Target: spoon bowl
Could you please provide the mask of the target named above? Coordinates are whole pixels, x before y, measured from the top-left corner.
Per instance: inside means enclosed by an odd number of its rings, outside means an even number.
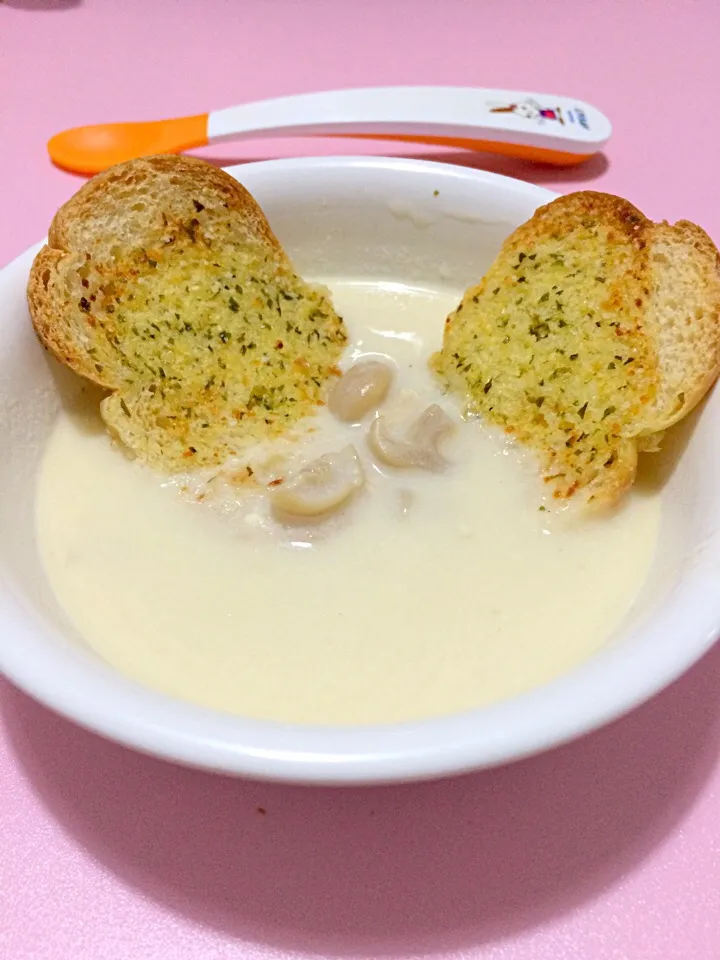
[[[102,124],[71,128],[56,135],[48,142],[48,153],[55,164],[73,172],[92,175],[116,164],[142,156],[154,154],[175,153],[194,148],[207,144],[207,114],[157,121]]]

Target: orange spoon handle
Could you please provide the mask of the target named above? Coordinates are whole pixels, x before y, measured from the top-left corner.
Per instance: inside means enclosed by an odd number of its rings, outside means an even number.
[[[120,162],[149,154],[176,153],[206,145],[208,141],[208,113],[191,116],[151,122],[105,124],[72,128],[56,135],[48,142],[48,151],[53,163],[65,169],[82,174],[94,174]]]

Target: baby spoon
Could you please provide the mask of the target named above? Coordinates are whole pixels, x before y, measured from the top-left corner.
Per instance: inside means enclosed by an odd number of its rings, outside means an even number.
[[[94,174],[114,164],[147,154],[174,153],[226,140],[308,136],[344,136],[419,143],[490,152],[563,166],[579,164],[602,149],[612,133],[609,121],[598,109],[573,98],[514,91],[456,87],[390,87],[344,90],[297,95],[245,104],[191,116],[156,121],[102,124],[74,128],[55,135],[47,144],[51,159],[59,166],[78,173]]]

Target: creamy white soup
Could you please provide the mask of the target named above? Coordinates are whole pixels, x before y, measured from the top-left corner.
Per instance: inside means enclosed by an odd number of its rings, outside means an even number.
[[[281,442],[248,451],[247,457],[216,472],[167,480],[126,459],[102,429],[94,396],[82,408],[63,411],[49,443],[37,489],[37,534],[49,581],[63,609],[89,647],[120,672],[173,696],[247,717],[316,724],[361,724],[399,721],[457,712],[509,697],[557,677],[596,651],[626,616],[646,577],[654,552],[660,516],[659,495],[634,490],[615,514],[586,520],[560,513],[542,499],[544,492],[534,462],[476,421],[464,420],[454,399],[444,395],[427,370],[427,358],[440,344],[444,319],[458,299],[454,294],[382,284],[330,283],[336,307],[347,322],[352,341],[344,365],[366,356],[390,363],[395,377],[381,410],[398,429],[435,403],[453,420],[453,431],[438,443],[446,465],[432,470],[381,465],[367,444],[374,413],[358,424],[343,423],[325,409]],[[272,508],[273,491],[311,459],[351,446],[355,448],[365,482],[331,518],[289,523]]]

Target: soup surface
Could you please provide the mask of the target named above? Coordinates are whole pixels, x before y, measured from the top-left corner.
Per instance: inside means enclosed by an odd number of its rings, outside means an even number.
[[[427,358],[440,344],[444,319],[458,299],[449,292],[337,281],[328,285],[352,335],[345,365],[365,355],[388,358],[396,374],[383,410],[401,423],[436,402],[455,420],[455,431],[441,446],[448,465],[438,472],[377,467],[365,439],[372,416],[354,427],[338,422],[325,410],[272,449],[256,448],[217,475],[189,476],[168,481],[127,460],[111,443],[97,415],[97,397],[62,412],[47,449],[37,495],[37,535],[50,583],[63,609],[90,648],[118,670],[143,683],[180,698],[249,717],[315,724],[383,723],[453,713],[508,697],[550,680],[587,658],[608,639],[630,608],[645,579],[654,553],[660,517],[660,495],[634,490],[614,516],[578,520],[542,502],[543,489],[533,462],[477,421],[462,421],[457,403],[443,395],[427,370]],[[286,526],[273,519],[266,483],[351,442],[364,463],[365,486],[339,514],[314,526]]]

